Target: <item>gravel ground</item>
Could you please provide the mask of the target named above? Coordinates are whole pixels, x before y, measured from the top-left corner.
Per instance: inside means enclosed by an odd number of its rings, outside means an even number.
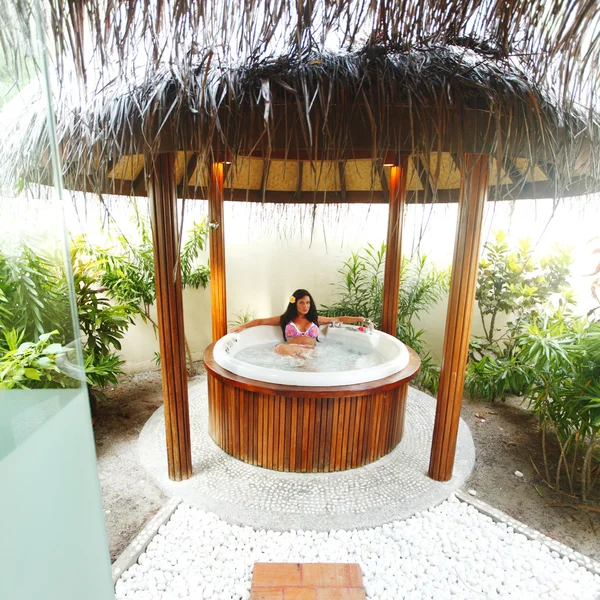
[[[367,597],[372,600],[429,599],[438,600],[484,598],[491,600],[500,598],[564,600],[568,599],[593,600],[600,597],[600,577],[548,548],[545,544],[532,541],[505,524],[495,522],[469,505],[452,497],[448,501],[405,520],[371,529],[323,532],[305,531],[275,532],[231,525],[192,506],[181,504],[166,525],[161,527],[137,563],[123,574],[116,587],[116,600],[245,600],[249,598],[253,562],[347,562],[361,564]]]
[[[515,401],[504,403],[463,403],[462,416],[471,429],[477,452],[476,464],[470,479],[465,487],[477,491],[477,497],[524,523],[596,560],[600,560],[600,515],[598,498],[589,500],[587,508],[577,500],[551,490],[537,474],[533,463],[541,470],[540,446],[535,419]],[[118,387],[107,392],[108,399],[98,404],[94,426],[99,470],[111,556],[113,562],[143,527],[167,500],[140,466],[137,451],[137,438],[144,424],[162,403],[160,372],[156,371],[123,378]],[[514,475],[517,470],[524,474],[522,478]]]

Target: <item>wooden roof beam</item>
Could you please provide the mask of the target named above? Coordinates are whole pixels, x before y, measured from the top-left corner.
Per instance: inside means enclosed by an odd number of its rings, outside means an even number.
[[[416,155],[412,155],[413,164],[418,175],[420,181],[423,188],[424,194],[424,203],[425,203],[434,197],[433,187],[432,189],[428,171],[424,163],[422,155],[418,155],[414,154]]]
[[[132,183],[132,191],[133,195],[137,196],[148,195],[148,190],[146,182],[146,167],[145,162],[142,168],[135,178]]]
[[[298,161],[298,167],[297,182],[295,196],[296,201],[300,203],[301,202],[302,194],[303,171],[303,161]]]
[[[338,168],[340,183],[340,191],[342,202],[347,203],[347,194],[345,174],[345,162],[338,162]]]
[[[190,179],[195,172],[197,167],[199,158],[199,153],[193,152],[185,165],[183,173],[182,180],[177,186],[177,192],[179,198],[188,198],[190,197],[188,193],[189,187],[189,183]]]

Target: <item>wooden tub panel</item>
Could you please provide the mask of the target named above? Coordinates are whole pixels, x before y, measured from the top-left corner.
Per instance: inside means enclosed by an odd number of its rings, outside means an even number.
[[[420,363],[411,350],[411,363],[403,372],[376,382],[370,382],[361,388],[354,386],[330,388],[327,395],[325,387],[314,390],[267,384],[262,389],[258,382],[242,378],[229,373],[213,362],[211,345],[205,354],[205,363],[208,375],[209,408],[208,426],[211,437],[225,452],[245,462],[273,470],[299,472],[330,472],[359,467],[372,462],[391,452],[402,439],[408,382],[417,374]]]

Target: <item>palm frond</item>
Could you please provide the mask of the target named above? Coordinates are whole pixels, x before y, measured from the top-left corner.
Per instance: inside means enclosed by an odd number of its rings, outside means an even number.
[[[505,173],[510,173],[513,197],[542,171],[543,193],[555,196],[579,194],[599,188],[598,145],[600,126],[594,107],[600,84],[594,72],[600,56],[600,26],[591,3],[526,0],[497,1],[461,0],[450,5],[444,0],[348,0],[299,3],[259,0],[190,3],[184,0],[102,3],[92,0],[55,0],[47,6],[47,28],[52,35],[57,77],[55,107],[66,185],[71,188],[102,193],[138,194],[157,152],[177,150],[194,153],[198,174],[211,159],[233,158],[255,155],[265,157],[265,182],[270,158],[303,159],[314,180],[314,189],[323,189],[327,162],[341,162],[365,154],[373,160],[370,188],[375,189],[381,165],[388,153],[412,152],[432,167],[423,180],[424,198],[434,200],[443,184],[437,153],[452,153],[458,165],[463,152],[485,153],[497,158],[496,191]],[[45,115],[32,83],[26,91],[30,98],[5,106],[1,127],[6,142],[0,150],[0,187],[5,191],[27,182],[51,183]],[[31,27],[32,0],[0,1],[0,46],[20,48],[23,56],[33,55],[35,36]],[[145,157],[142,173],[121,178],[112,171],[123,157]],[[203,186],[202,177],[188,172],[180,194]],[[297,200],[311,203],[310,193]]]

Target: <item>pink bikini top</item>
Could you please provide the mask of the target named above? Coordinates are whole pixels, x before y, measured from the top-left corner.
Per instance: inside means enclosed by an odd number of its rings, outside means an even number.
[[[319,327],[315,323],[311,323],[310,327],[304,332],[300,330],[296,324],[292,320],[285,326],[285,335],[286,339],[302,336],[313,338],[317,338],[319,334]]]

